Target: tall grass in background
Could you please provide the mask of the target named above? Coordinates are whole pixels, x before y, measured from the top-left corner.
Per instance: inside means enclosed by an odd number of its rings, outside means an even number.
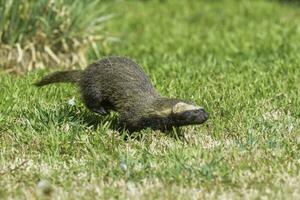
[[[37,0],[0,0],[0,66],[6,70],[14,72],[22,72],[31,70],[35,68],[41,68],[54,66],[67,67],[77,65],[83,66],[86,65],[86,53],[89,46],[96,48],[96,42],[103,41],[105,37],[103,29],[103,24],[113,16],[105,14],[106,10],[101,4],[100,0]]]

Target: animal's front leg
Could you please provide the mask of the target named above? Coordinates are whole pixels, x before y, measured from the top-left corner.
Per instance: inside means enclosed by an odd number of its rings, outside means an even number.
[[[121,115],[118,123],[117,130],[125,130],[131,133],[134,132],[139,131],[145,128],[146,128],[142,121],[133,117],[133,116],[130,118],[123,115]]]

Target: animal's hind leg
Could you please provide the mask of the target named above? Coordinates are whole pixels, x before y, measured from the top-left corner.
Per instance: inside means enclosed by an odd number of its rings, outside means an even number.
[[[86,104],[87,108],[93,112],[94,112],[101,115],[107,115],[108,113],[108,111],[102,106],[100,102],[96,102],[91,100],[87,100],[89,101],[86,101]]]
[[[93,112],[97,113],[101,115],[107,115],[108,113],[108,111],[103,107],[102,103],[102,99],[100,95],[98,95],[92,94],[94,95],[87,94],[83,94],[83,97],[86,107]]]

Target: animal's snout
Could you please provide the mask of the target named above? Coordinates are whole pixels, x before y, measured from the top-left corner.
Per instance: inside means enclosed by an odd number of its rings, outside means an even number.
[[[202,108],[198,109],[193,111],[193,115],[203,122],[207,120],[208,120],[209,116],[209,114]]]

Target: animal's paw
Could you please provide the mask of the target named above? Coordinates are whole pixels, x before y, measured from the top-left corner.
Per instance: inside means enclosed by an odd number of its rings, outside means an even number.
[[[109,113],[103,108],[105,107],[99,107],[101,108],[93,109],[92,111],[101,115],[106,115]]]

